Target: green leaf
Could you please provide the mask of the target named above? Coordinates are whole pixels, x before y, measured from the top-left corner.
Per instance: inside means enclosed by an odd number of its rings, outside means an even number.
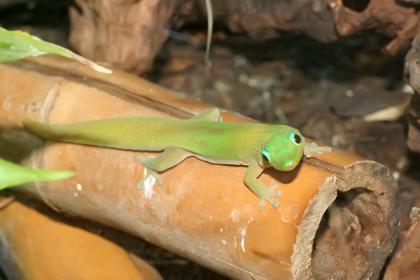
[[[0,28],[0,62],[10,61],[22,59],[31,56],[37,56],[47,54],[54,54],[74,59],[90,67],[99,72],[107,73],[111,73],[112,71],[76,54],[69,50],[60,46],[42,40],[23,31],[9,31],[1,27]]]
[[[29,183],[45,181],[56,180],[68,178],[74,176],[74,173],[70,171],[50,171],[37,169],[33,169],[20,165],[1,159],[0,160],[0,190],[11,187]]]

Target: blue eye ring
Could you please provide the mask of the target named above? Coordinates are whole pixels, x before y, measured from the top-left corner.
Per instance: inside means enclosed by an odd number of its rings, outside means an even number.
[[[299,145],[302,143],[302,139],[300,135],[296,133],[292,132],[290,135],[290,139],[294,144]]]
[[[270,162],[270,155],[268,151],[264,149],[262,151],[262,157],[264,161],[269,162]]]

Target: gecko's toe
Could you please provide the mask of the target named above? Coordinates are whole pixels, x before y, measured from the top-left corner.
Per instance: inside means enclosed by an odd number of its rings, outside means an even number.
[[[147,166],[147,165],[150,161],[154,159],[155,158],[151,156],[147,157],[149,156],[138,156],[137,158],[136,156],[136,161],[142,164],[143,165]]]
[[[278,208],[280,205],[280,203],[276,201],[272,201],[271,199],[262,199],[264,198],[260,199],[259,206],[258,205],[259,209],[259,210],[263,210],[265,206],[265,203],[266,201],[270,203],[274,208]]]
[[[160,188],[161,187],[163,186],[163,180],[160,175],[156,174],[154,175],[157,182]]]
[[[150,176],[154,178],[154,179],[160,187],[163,186],[163,180],[160,175],[156,172],[152,170],[149,169],[148,172],[148,176]]]
[[[144,187],[144,179],[143,179],[137,183],[136,187],[138,191],[142,191],[142,190]]]
[[[259,210],[263,210],[265,206],[265,201],[262,197],[262,199],[260,199],[259,204],[258,206]]]
[[[274,208],[278,208],[280,205],[280,203],[276,201],[277,202],[271,202],[271,204]]]
[[[252,187],[251,188],[254,192],[260,199],[259,206],[259,208],[261,211],[264,207],[264,203],[266,202],[273,206],[274,208],[278,208],[280,204],[278,200],[280,196],[281,198],[282,192],[278,190],[278,185],[273,185],[269,187],[269,186],[260,185]]]
[[[274,195],[272,196],[275,198],[279,198],[282,194],[282,192],[280,191],[276,191]]]
[[[142,181],[139,183],[143,182],[143,186],[144,184],[144,183],[148,177],[153,177],[159,186],[163,186],[163,181],[161,177],[157,172],[152,169],[148,167],[150,162],[156,159],[154,158],[156,157],[138,157],[137,156],[136,161],[142,164],[144,168],[144,173]]]
[[[143,177],[137,184],[137,190],[140,191],[144,189],[146,187],[153,187],[155,184],[156,182],[159,186],[159,187],[163,186],[163,181],[160,175],[154,171],[146,167],[144,167],[144,172]]]
[[[270,186],[272,187],[267,188],[262,198],[271,204],[274,208],[278,208],[280,205],[281,204],[277,201],[274,200],[278,199],[282,194],[282,192],[277,190],[279,186],[275,185]]]

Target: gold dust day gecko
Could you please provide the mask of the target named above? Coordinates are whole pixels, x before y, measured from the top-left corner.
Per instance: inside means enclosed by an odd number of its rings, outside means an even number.
[[[276,208],[280,205],[275,199],[281,195],[274,187],[265,186],[258,178],[264,169],[271,167],[280,171],[288,171],[294,169],[298,164],[304,153],[305,141],[300,132],[296,129],[286,125],[280,125],[256,123],[235,123],[221,122],[220,112],[217,107],[203,112],[190,119],[183,119],[156,117],[132,117],[109,119],[71,124],[44,124],[26,118],[23,123],[29,130],[44,138],[58,141],[122,149],[148,151],[164,151],[158,157],[139,157],[138,161],[144,165],[147,172],[138,187],[142,187],[149,175],[158,178],[157,172],[162,172],[177,165],[186,158],[192,156],[204,161],[216,164],[239,165],[248,165],[244,178],[244,182],[262,201],[266,201]]]

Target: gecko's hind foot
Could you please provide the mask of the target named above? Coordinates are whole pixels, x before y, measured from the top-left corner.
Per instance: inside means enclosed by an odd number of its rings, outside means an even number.
[[[146,187],[153,187],[155,184],[156,183],[160,186],[164,185],[163,184],[163,181],[159,174],[152,170],[146,167],[144,167],[144,172],[143,179],[140,180],[137,185],[137,189],[140,190],[141,190]]]
[[[156,160],[156,157],[137,157],[136,160],[137,161],[143,165],[144,169],[144,173],[143,178],[138,184],[138,188],[143,188],[147,181],[149,184],[157,182],[159,186],[163,186],[163,181],[158,173],[149,167],[149,166],[152,162]]]
[[[144,189],[142,188],[150,188],[154,186],[157,183],[160,188],[163,184],[162,180],[159,175],[150,175],[146,177],[145,177],[138,182],[137,185],[137,189],[140,191]]]
[[[147,166],[148,166],[157,158],[153,156],[138,156],[137,158],[136,156],[136,161],[140,163],[147,168]],[[148,169],[150,169],[149,167]]]
[[[265,205],[265,201],[271,204],[274,208],[278,208],[280,205],[281,204],[277,201],[274,200],[277,199],[282,195],[282,191],[277,191],[278,186],[274,185],[272,187],[266,188],[259,193],[259,196],[261,199],[259,203],[259,209],[261,210],[263,209]]]

